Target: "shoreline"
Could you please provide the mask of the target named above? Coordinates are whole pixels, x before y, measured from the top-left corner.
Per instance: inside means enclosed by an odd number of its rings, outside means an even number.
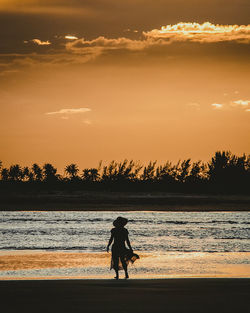
[[[0,251],[0,280],[53,280],[64,279],[68,280],[77,279],[99,279],[103,280],[113,278],[114,273],[110,270],[110,262],[111,254],[104,251],[100,252],[68,251],[23,250]],[[135,250],[141,257],[134,265],[129,265],[129,272],[133,280],[165,279],[198,278],[250,278],[250,264],[245,260],[249,260],[250,252],[184,252],[175,251],[148,252]],[[123,271],[120,276],[123,277]]]
[[[46,281],[42,280],[22,281],[0,281],[0,290],[2,297],[1,307],[8,313],[21,312],[82,312],[92,313],[101,312],[130,312],[135,311],[148,313],[155,312],[205,312],[247,312],[250,303],[249,298],[250,279],[214,278],[183,278],[181,279],[131,280],[62,280]]]
[[[168,212],[173,211],[187,211],[192,212],[211,211],[250,211],[250,196],[234,195],[210,195],[188,194],[153,193],[141,193],[109,192],[105,193],[97,192],[81,192],[80,194],[76,193],[70,194],[32,194],[30,195],[26,194],[22,195],[18,194],[0,195],[0,211],[88,211],[164,211]]]
[[[247,205],[239,205],[241,206],[227,204],[223,205],[183,205],[179,205],[177,204],[169,206],[163,205],[116,205],[112,204],[108,205],[76,205],[74,203],[70,204],[58,203],[57,204],[53,203],[54,204],[49,203],[45,205],[38,205],[31,203],[33,204],[25,205],[20,204],[16,205],[6,205],[0,206],[0,212],[17,211],[21,212],[24,211],[36,211],[40,212],[53,211],[75,212],[73,211],[85,212],[89,211],[98,212],[130,212],[134,211],[161,212],[250,212],[250,207]]]

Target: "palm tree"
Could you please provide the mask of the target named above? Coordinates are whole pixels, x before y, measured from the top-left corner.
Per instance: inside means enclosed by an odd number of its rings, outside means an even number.
[[[32,171],[27,167],[24,167],[22,173],[22,179],[27,180],[25,181],[29,180],[27,181],[33,181],[34,177],[34,175]]]
[[[1,173],[1,177],[3,181],[7,181],[9,178],[9,170],[6,168],[2,168]]]
[[[42,169],[38,164],[34,163],[32,166],[32,171],[34,175],[36,181],[41,181],[43,177],[43,173]]]
[[[84,181],[93,182],[95,182],[99,180],[100,175],[98,171],[98,169],[94,168],[90,168],[88,169],[89,168],[85,169],[84,168],[82,176]]]
[[[44,164],[43,168],[43,172],[45,177],[45,181],[53,181],[57,180],[57,178],[56,174],[57,170],[52,164],[48,163],[47,163],[45,164]]]
[[[9,169],[9,174],[10,180],[15,181],[20,181],[22,178],[22,170],[19,164],[14,164],[16,165],[11,165]]]
[[[79,169],[77,165],[72,163],[72,164],[66,166],[65,169],[66,174],[69,175],[71,180],[75,179],[77,176],[78,171],[79,173]]]

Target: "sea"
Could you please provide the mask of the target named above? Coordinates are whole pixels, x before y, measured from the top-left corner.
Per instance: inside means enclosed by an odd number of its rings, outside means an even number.
[[[250,277],[250,212],[168,212],[146,211],[121,212],[99,211],[84,212],[74,211],[28,211],[9,211],[0,213],[0,280],[19,279],[92,279],[113,278],[114,274],[110,269],[111,254],[106,251],[107,244],[110,237],[110,231],[113,227],[112,222],[119,216],[126,217],[129,221],[126,226],[133,249],[141,258],[129,266],[130,278],[139,279],[198,277]]]

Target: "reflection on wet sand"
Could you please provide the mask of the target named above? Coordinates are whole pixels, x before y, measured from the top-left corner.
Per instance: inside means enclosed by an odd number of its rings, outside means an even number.
[[[110,262],[110,255],[107,253],[87,253],[51,252],[19,251],[16,253],[12,251],[2,251],[0,255],[0,279],[11,279],[15,278],[22,279],[42,278],[47,279],[70,278],[111,278],[113,277],[109,270]],[[192,277],[250,277],[250,253],[180,253],[172,252],[156,254],[140,252],[141,259],[134,265],[130,269],[132,278],[169,278]]]

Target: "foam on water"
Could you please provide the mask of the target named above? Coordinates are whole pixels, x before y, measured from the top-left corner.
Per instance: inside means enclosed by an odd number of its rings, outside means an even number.
[[[0,231],[1,240],[0,245],[0,250],[38,250],[42,249],[51,250],[68,250],[100,252],[105,250],[112,226],[112,221],[119,215],[129,218],[129,222],[127,226],[132,241],[136,249],[140,251],[157,252],[173,251],[182,252],[250,252],[250,216],[249,212],[135,212],[42,212],[0,212]]]

